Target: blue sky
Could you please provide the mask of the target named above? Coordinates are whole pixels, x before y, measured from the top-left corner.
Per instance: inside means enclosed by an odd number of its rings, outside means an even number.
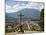
[[[44,3],[38,2],[34,2],[26,1],[22,1],[10,0],[6,0],[6,12],[8,13],[17,12],[25,8],[34,9],[36,9],[40,11],[43,7],[44,9]]]

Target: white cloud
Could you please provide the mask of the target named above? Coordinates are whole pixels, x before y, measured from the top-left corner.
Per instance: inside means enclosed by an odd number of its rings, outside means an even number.
[[[19,3],[13,6],[6,5],[6,12],[10,13],[11,12],[16,12],[25,8],[31,8],[35,9],[40,10],[44,7],[44,5],[39,3],[34,3],[28,2],[27,4],[23,3],[19,4]]]
[[[14,5],[13,7],[6,5],[6,12],[11,13],[12,12],[16,12],[24,8],[25,7],[21,7],[18,3],[17,5]]]
[[[6,4],[6,9],[10,8],[12,7]]]
[[[44,8],[44,4],[40,4],[40,11]]]

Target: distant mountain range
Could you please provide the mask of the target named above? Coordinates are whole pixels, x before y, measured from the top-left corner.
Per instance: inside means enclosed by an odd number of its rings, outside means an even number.
[[[23,17],[30,17],[35,18],[40,16],[40,11],[35,9],[24,9],[17,12],[9,13],[7,13],[7,14],[12,17],[14,17],[15,18],[20,16],[17,16],[21,13],[20,12],[25,16]]]
[[[5,13],[5,17],[8,21],[16,20],[18,20],[14,18],[19,18],[18,14],[19,16],[21,12],[23,16],[24,14],[23,18],[25,19],[26,18],[35,19],[39,19],[40,15],[40,11],[35,9],[25,9],[27,8],[24,9],[17,12],[9,13]],[[11,20],[11,19],[12,19],[13,20]]]

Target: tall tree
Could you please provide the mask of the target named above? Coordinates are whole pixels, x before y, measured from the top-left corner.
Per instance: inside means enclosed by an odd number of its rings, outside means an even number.
[[[40,13],[40,25],[43,31],[44,31],[44,9],[42,9]]]

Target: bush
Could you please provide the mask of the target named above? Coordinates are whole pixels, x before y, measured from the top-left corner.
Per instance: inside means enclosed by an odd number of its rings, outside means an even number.
[[[5,27],[5,31],[6,33],[15,32],[15,29],[11,28],[12,29],[6,28]]]
[[[31,30],[32,31],[36,31],[33,26]]]

